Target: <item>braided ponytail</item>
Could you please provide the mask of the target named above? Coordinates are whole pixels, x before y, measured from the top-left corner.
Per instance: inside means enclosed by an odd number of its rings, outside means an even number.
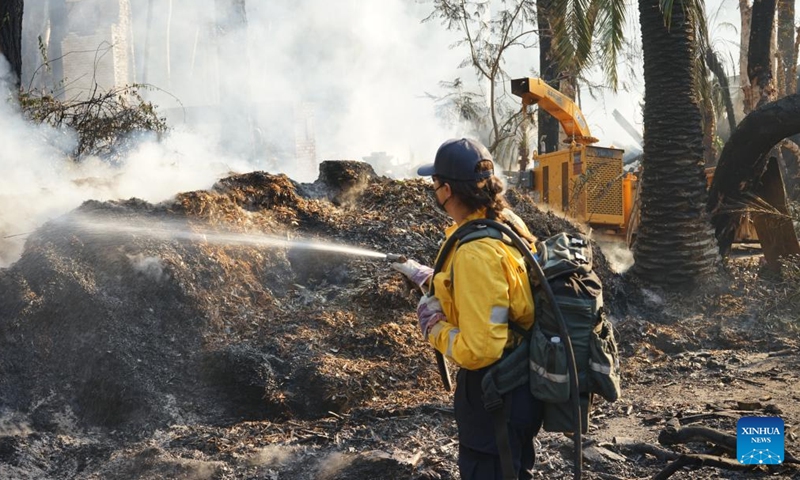
[[[467,208],[474,212],[480,209],[485,209],[487,218],[507,224],[511,228],[521,237],[531,243],[535,243],[535,238],[523,228],[520,227],[514,219],[505,217],[503,212],[510,208],[508,203],[503,194],[505,189],[503,181],[495,175],[491,175],[487,180],[473,181],[447,181],[451,186],[452,191]],[[494,167],[493,161],[485,160],[478,163],[475,170],[477,172],[492,171]]]

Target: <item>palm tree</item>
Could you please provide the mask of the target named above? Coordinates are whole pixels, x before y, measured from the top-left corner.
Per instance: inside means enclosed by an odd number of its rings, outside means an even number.
[[[764,183],[763,174],[769,153],[787,137],[800,134],[800,94],[794,94],[766,104],[754,110],[743,119],[724,146],[709,197],[708,207],[714,214],[713,220],[721,251],[729,250],[733,240],[733,230],[740,212],[745,209],[752,209],[757,215],[770,222],[768,239],[771,248],[763,248],[768,263],[785,254],[799,254],[800,250],[796,240],[791,241],[794,236],[792,223],[784,209],[781,185],[761,194],[775,200],[775,192],[779,193],[776,201],[770,202],[770,198],[757,198],[759,184]],[[760,237],[763,230],[759,230]]]
[[[540,77],[557,90],[566,85],[562,92],[574,100],[577,89],[577,78],[593,63],[598,64],[602,69],[612,89],[616,90],[618,82],[617,62],[624,40],[624,24],[626,16],[626,0],[584,0],[569,2],[558,0],[537,0],[537,16],[540,56]],[[556,150],[558,146],[559,122],[548,114],[539,110],[539,145],[545,144],[547,152]]]
[[[707,198],[703,159],[703,130],[701,113],[695,89],[697,71],[694,64],[697,53],[696,28],[701,8],[690,0],[675,0],[662,11],[662,0],[639,0],[644,62],[645,99],[644,114],[644,153],[641,196],[641,220],[634,251],[633,273],[648,281],[669,287],[691,284],[703,276],[716,271],[719,259],[714,234],[705,206]]]

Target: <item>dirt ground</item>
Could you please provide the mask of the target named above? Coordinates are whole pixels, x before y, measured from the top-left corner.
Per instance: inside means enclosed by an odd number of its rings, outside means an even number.
[[[33,479],[456,479],[457,444],[450,394],[441,388],[432,351],[416,332],[414,308],[419,294],[379,256],[318,250],[344,245],[381,253],[401,253],[430,265],[447,219],[431,205],[429,186],[422,180],[396,181],[376,176],[367,165],[354,162],[324,162],[314,184],[299,184],[284,176],[258,172],[224,178],[208,191],[187,192],[157,206],[135,199],[113,202],[90,202],[30,234],[21,259],[0,272],[0,479]],[[595,250],[595,267],[604,283],[606,304],[617,331],[623,370],[623,397],[613,404],[597,401],[584,442],[584,477],[588,479],[666,478],[664,470],[679,458],[728,458],[726,467],[687,465],[668,476],[675,479],[800,478],[798,464],[741,469],[725,439],[692,438],[675,441],[676,433],[701,426],[732,437],[741,416],[780,416],[786,423],[786,455],[800,456],[800,356],[798,352],[800,262],[788,262],[782,276],[765,271],[758,255],[740,253],[725,262],[718,277],[703,280],[680,293],[665,293],[613,270],[625,255],[606,239]],[[545,431],[537,437],[537,478],[572,478],[572,439]],[[508,199],[538,237],[579,228],[551,213],[541,212],[524,193],[511,191]]]

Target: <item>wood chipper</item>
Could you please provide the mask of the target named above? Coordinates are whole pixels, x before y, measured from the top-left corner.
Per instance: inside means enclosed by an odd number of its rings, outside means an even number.
[[[511,81],[512,93],[521,97],[523,106],[536,104],[557,119],[566,134],[566,148],[553,152],[534,153],[534,168],[523,175],[522,187],[532,189],[537,201],[606,232],[623,235],[630,247],[635,240],[639,217],[639,182],[635,173],[623,171],[622,149],[593,146],[599,140],[592,137],[582,112],[573,101],[540,79],[534,78],[520,78]],[[759,243],[769,266],[779,268],[778,259],[786,255],[800,254],[800,245],[790,217],[782,176],[775,157],[766,158],[770,150],[786,133],[797,134],[793,110],[789,109],[788,118],[776,122],[776,132],[764,142],[759,142],[762,151],[750,153],[757,160],[747,160],[766,168],[741,168],[737,165],[727,165],[725,171],[713,167],[706,169],[707,184],[712,187],[715,175],[726,178],[727,197],[711,188],[711,195],[720,198],[713,214],[726,218],[717,223],[730,223],[730,232],[720,242],[722,249],[729,249],[732,243]],[[735,190],[743,185],[752,185],[745,195]],[[736,200],[741,197],[749,200],[737,200],[742,204],[737,209]],[[752,174],[752,178],[742,177],[743,172]],[[717,227],[719,240],[721,231],[725,234],[726,230]],[[723,200],[733,204],[722,208]],[[764,158],[765,164],[755,161]],[[760,205],[755,210],[752,204]]]
[[[563,212],[596,228],[624,235],[629,229],[636,199],[637,177],[632,173],[623,171],[623,149],[594,146],[599,140],[592,136],[582,112],[572,100],[538,78],[520,78],[511,81],[512,93],[520,97],[524,106],[536,104],[558,120],[567,136],[564,141],[568,147],[557,151],[534,153],[534,168],[523,176],[523,185],[533,190],[537,201]]]

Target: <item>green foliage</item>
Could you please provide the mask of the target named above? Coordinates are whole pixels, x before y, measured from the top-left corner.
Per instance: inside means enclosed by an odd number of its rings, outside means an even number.
[[[73,153],[73,158],[77,161],[88,155],[94,155],[106,158],[113,158],[131,134],[138,132],[153,132],[160,135],[168,129],[165,118],[159,117],[153,104],[143,99],[140,92],[148,86],[139,84],[134,84],[103,91],[95,88],[90,98],[78,100],[60,100],[51,94],[33,91],[24,91],[20,93],[20,103],[23,113],[29,120],[50,125],[56,128],[68,127],[78,134],[78,144]]]
[[[486,123],[489,114],[485,99],[482,94],[470,91],[465,88],[464,83],[459,77],[451,81],[441,81],[438,85],[448,93],[438,97],[428,94],[429,98],[433,99],[436,105],[435,109],[437,116],[445,121],[447,125],[468,124],[479,137],[480,133],[486,131]]]
[[[594,62],[600,66],[613,89],[617,88],[618,82],[617,61],[624,44],[624,29],[627,12],[626,0],[573,0],[569,1],[551,0],[550,5],[551,10],[548,14],[553,30],[554,61],[559,65],[559,70],[570,76],[577,76]]]
[[[706,30],[704,2],[701,0],[678,0],[679,3],[688,22],[700,30],[701,37],[708,37]],[[659,6],[664,16],[665,25],[669,31],[671,24],[673,10],[675,6],[675,0],[661,0]]]

